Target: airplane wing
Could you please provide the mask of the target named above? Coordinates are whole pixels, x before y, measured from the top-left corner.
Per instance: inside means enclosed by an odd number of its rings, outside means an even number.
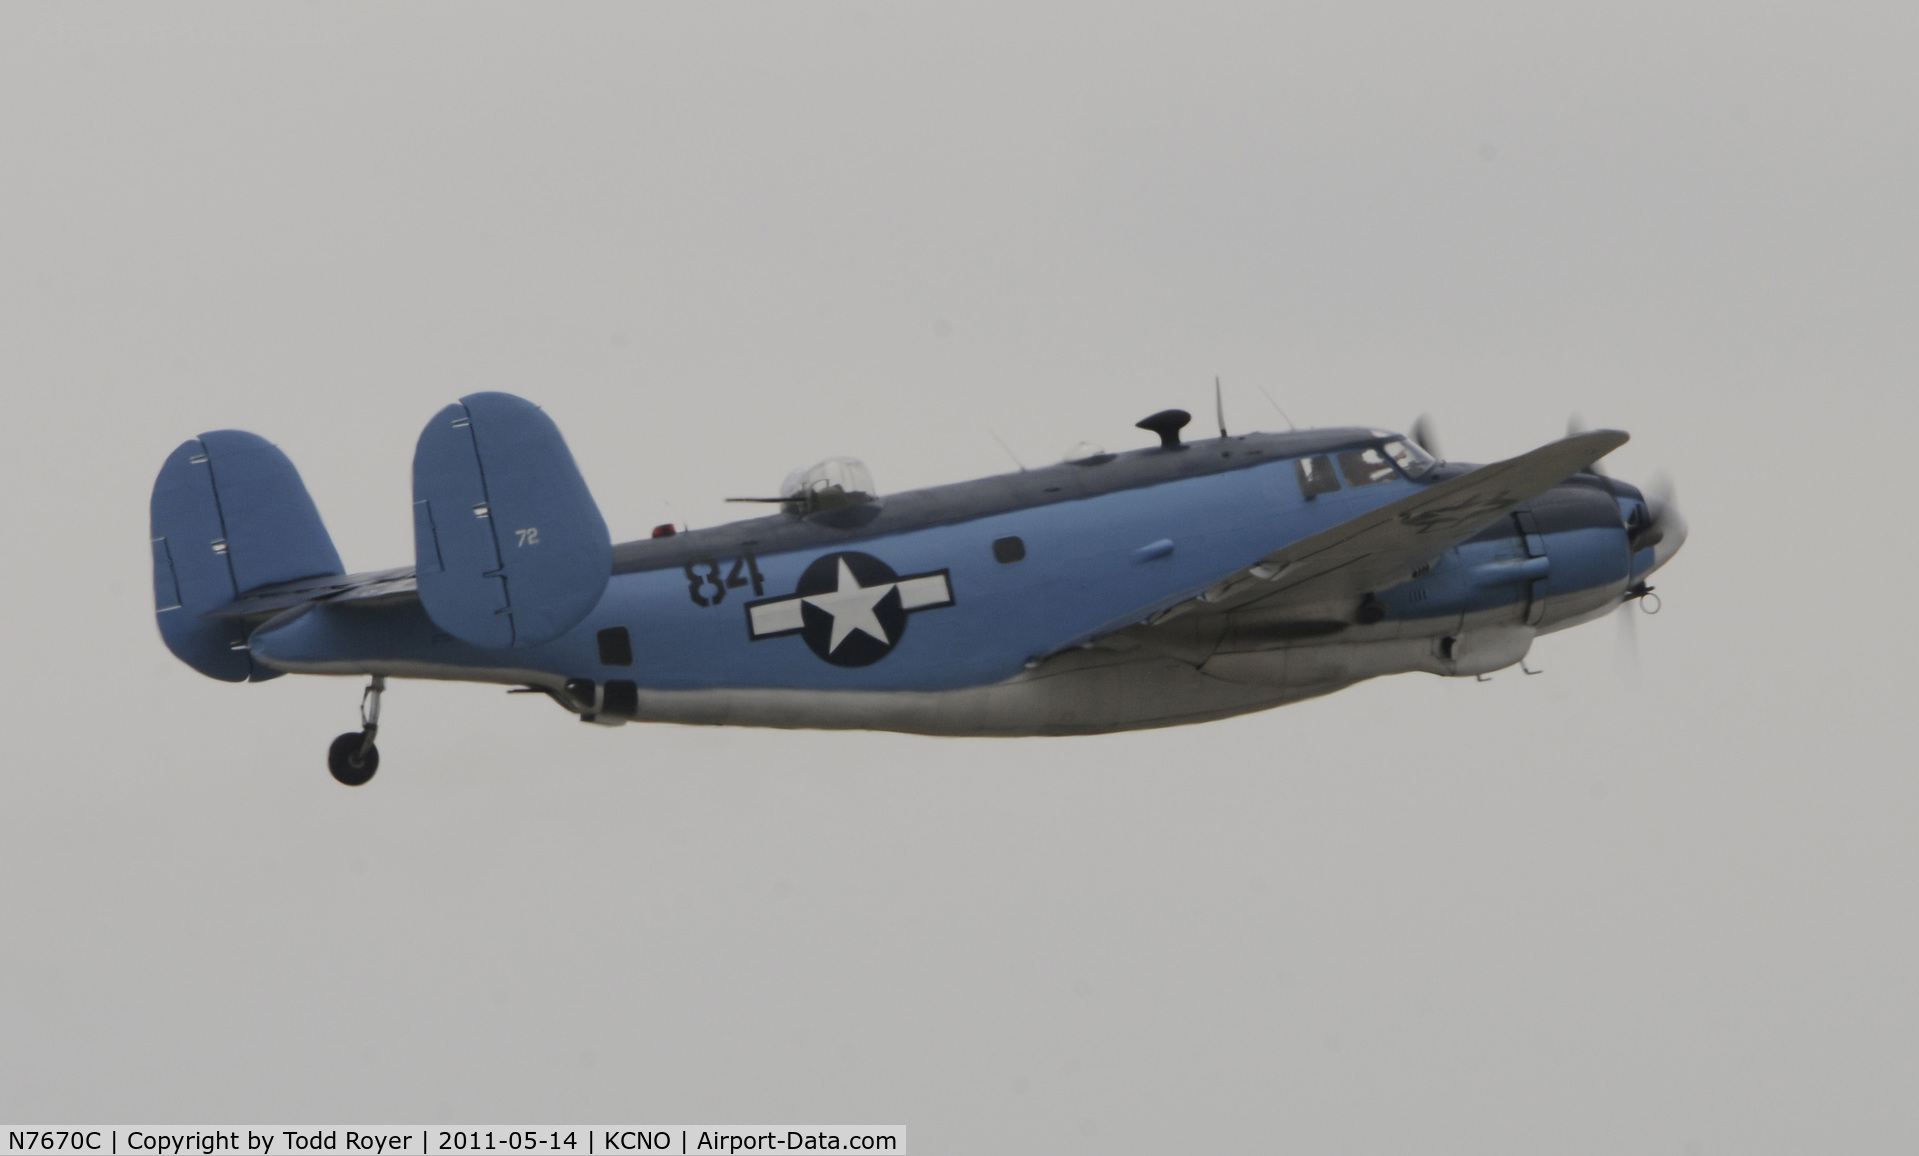
[[[1197,610],[1226,611],[1281,598],[1303,602],[1327,600],[1390,588],[1409,578],[1412,572],[1627,442],[1627,433],[1600,429],[1577,435],[1426,487],[1412,495],[1285,546],[1214,584],[1196,598],[1169,609],[1161,618]]]

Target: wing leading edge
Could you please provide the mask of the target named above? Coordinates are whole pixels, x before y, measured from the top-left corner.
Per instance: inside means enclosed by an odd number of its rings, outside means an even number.
[[[1215,583],[1199,596],[1168,611],[1164,617],[1199,609],[1227,611],[1282,598],[1292,601],[1320,601],[1389,588],[1411,577],[1411,572],[1628,442],[1630,436],[1621,431],[1599,430],[1576,435],[1427,487],[1419,492],[1289,544]]]

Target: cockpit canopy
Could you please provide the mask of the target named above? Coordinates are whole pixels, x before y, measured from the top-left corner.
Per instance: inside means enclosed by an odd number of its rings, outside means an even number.
[[[1374,435],[1392,439],[1376,447],[1366,447],[1339,453],[1336,458],[1340,472],[1349,487],[1361,487],[1389,480],[1401,475],[1409,479],[1419,479],[1437,464],[1434,458],[1413,441],[1375,429]]]
[[[828,458],[808,468],[792,471],[781,485],[782,509],[787,513],[801,516],[877,504],[877,493],[869,469],[859,460],[849,457]]]
[[[1383,445],[1382,450],[1399,468],[1408,479],[1417,479],[1432,469],[1438,463],[1425,449],[1409,439],[1396,438]]]

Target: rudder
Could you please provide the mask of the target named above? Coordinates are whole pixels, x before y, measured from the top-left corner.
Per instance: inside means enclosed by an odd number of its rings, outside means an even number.
[[[155,481],[150,508],[156,613],[163,640],[174,655],[203,674],[225,681],[262,681],[278,673],[253,664],[245,648],[247,625],[238,621],[205,620],[201,616],[249,591],[280,582],[345,572],[318,512],[291,461],[276,446],[251,433],[223,429],[184,442],[168,458]]]

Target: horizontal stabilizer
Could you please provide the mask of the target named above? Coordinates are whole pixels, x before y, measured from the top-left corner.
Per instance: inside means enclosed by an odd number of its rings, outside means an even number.
[[[600,600],[611,574],[611,545],[606,525],[556,424],[536,406],[510,394],[491,392],[469,395],[435,415],[419,437],[413,469],[418,594],[434,625],[469,644],[497,648],[533,646],[556,638],[583,619]]]
[[[255,434],[229,430],[206,433],[184,443],[168,458],[155,482],[150,509],[156,610],[163,639],[176,656],[205,675],[227,681],[260,681],[277,673],[254,665],[246,651],[246,624],[237,621],[204,621],[202,615],[260,587],[343,572],[339,557],[295,467],[283,452]]]
[[[296,607],[317,603],[350,604],[365,608],[390,605],[418,598],[412,567],[399,567],[386,570],[345,575],[329,575],[276,584],[258,589],[202,614],[203,619],[237,619],[256,625]]]

